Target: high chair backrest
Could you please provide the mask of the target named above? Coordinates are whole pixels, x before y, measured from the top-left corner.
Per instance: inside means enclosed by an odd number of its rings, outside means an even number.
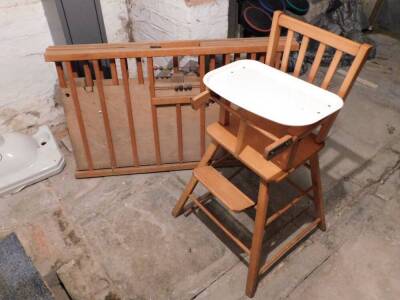
[[[290,46],[292,41],[295,37],[295,33],[299,34],[299,41],[301,37],[300,47],[297,54],[297,58],[292,75],[299,78],[306,54],[311,40],[319,44],[313,61],[305,77],[307,81],[316,85],[315,81],[325,52],[329,48],[333,48],[334,54],[332,59],[321,81],[320,87],[324,89],[328,88],[345,54],[354,58],[343,80],[336,91],[331,91],[338,94],[344,100],[345,100],[365,61],[371,46],[367,44],[361,44],[315,26],[309,24],[284,14],[280,11],[276,11],[274,14],[266,58],[266,64],[277,67],[283,72],[287,72],[291,53],[293,53]],[[325,139],[337,115],[336,113],[324,121],[317,139],[320,143]],[[287,29],[287,38],[285,48],[281,58],[277,51],[282,29]]]

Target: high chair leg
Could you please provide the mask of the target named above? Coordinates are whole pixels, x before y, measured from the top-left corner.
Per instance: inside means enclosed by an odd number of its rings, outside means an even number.
[[[192,175],[191,179],[190,180],[186,186],[184,190],[176,204],[172,212],[173,217],[178,217],[183,211],[183,209],[191,193],[192,193],[198,182],[198,180]],[[218,148],[218,145],[213,142],[211,142],[199,163],[197,167],[206,166],[212,158]]]
[[[260,184],[259,188],[255,222],[251,248],[250,252],[250,256],[248,273],[246,287],[246,295],[249,297],[253,297],[257,286],[260,267],[260,263],[262,246],[268,206],[269,199],[268,192],[268,188],[267,183],[260,179]]]
[[[317,152],[316,154],[312,156],[310,160],[311,174],[313,193],[314,203],[317,216],[318,217],[320,218],[319,228],[324,231],[326,230],[324,207],[322,192],[322,187],[321,183],[320,170],[318,154]]]

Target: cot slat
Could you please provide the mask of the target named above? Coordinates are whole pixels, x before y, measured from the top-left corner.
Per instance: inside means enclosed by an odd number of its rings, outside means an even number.
[[[158,125],[157,108],[155,105],[151,104],[151,109],[152,119],[153,129],[154,141],[155,151],[156,161],[159,166],[161,163],[161,151],[160,146],[159,129]],[[153,62],[153,58],[151,57],[147,57],[147,72],[148,74],[149,86],[151,98],[155,97],[154,67]]]
[[[83,119],[80,105],[73,73],[71,62],[67,61],[69,62],[66,62],[67,71],[67,75],[69,79],[69,85],[71,90],[71,94],[73,99],[74,107],[77,119],[79,129],[82,140],[82,143],[84,148],[85,156],[87,161],[88,167],[89,170],[93,170],[93,162],[88,141],[86,130]]]
[[[99,97],[101,107],[104,126],[106,132],[106,136],[110,161],[112,168],[116,168],[117,166],[114,146],[113,143],[112,136],[108,111],[105,98],[103,82],[103,75],[100,69],[98,61],[94,60],[92,63],[94,68],[96,79],[96,85]]]
[[[138,79],[139,84],[144,84],[143,68],[142,63],[142,59],[140,58],[136,58],[137,73]]]
[[[183,160],[183,138],[182,119],[182,115],[181,104],[176,104],[176,119],[177,127],[178,145],[178,158],[181,163]]]
[[[116,61],[115,59],[111,59],[110,62],[110,66],[111,72],[112,82],[114,85],[118,85],[119,83],[117,70],[116,65]]]
[[[128,123],[130,135],[131,145],[133,163],[134,167],[139,165],[139,159],[137,147],[136,135],[133,116],[133,110],[130,93],[129,80],[127,61],[126,57],[122,59],[120,59],[122,76],[124,88],[125,98],[127,113]]]

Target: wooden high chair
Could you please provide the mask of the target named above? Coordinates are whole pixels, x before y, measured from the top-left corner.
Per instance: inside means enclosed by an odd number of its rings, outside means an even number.
[[[323,147],[327,135],[367,56],[370,46],[366,44],[362,45],[332,33],[285,15],[281,12],[275,12],[266,59],[266,65],[257,61],[241,60],[212,71],[204,75],[204,84],[210,88],[191,100],[193,108],[198,109],[210,101],[220,104],[220,121],[208,126],[207,131],[212,140],[176,205],[173,211],[175,218],[185,211],[185,204],[190,198],[194,207],[200,209],[234,241],[249,257],[246,295],[250,297],[254,296],[259,276],[268,270],[291,249],[318,226],[322,230],[326,229],[322,194],[318,153]],[[265,228],[296,204],[302,196],[312,197],[315,208],[315,219],[290,240],[275,254],[267,259],[262,267],[260,263],[263,237]],[[226,207],[233,212],[240,212],[252,208],[256,210],[255,222],[251,246],[247,246],[227,229],[207,208],[203,197],[197,196],[192,192],[199,181]],[[257,201],[253,201],[210,165],[214,155],[220,147],[260,177],[260,181]],[[297,168],[308,164],[311,172],[312,186],[305,190],[298,187],[300,194],[283,207],[267,218],[267,212],[269,203],[268,186],[273,183],[282,181]],[[341,59],[344,54],[354,56],[353,61],[336,94],[328,91],[327,89],[339,65]],[[310,40],[320,42],[314,61],[305,77],[306,81],[298,79]],[[327,47],[335,48],[335,53],[319,87],[314,84],[323,55]],[[290,44],[296,32],[302,36],[294,71],[291,75],[286,73],[291,49]],[[282,57],[276,57],[281,28],[287,28],[287,41]]]

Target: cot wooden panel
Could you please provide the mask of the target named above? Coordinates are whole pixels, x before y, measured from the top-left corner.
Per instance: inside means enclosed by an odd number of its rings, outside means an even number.
[[[201,79],[208,68],[212,69],[235,59],[246,58],[264,60],[268,43],[267,38],[208,40],[202,41],[180,41],[62,46],[52,46],[47,49],[45,55],[46,61],[55,62],[60,85],[69,134],[71,139],[76,165],[76,177],[90,177],[185,169],[193,168],[199,160],[209,140],[205,133],[206,126],[219,119],[219,108],[215,105],[210,105],[198,111],[193,110],[190,105],[190,97],[198,94],[203,87]],[[167,79],[155,78],[152,66],[159,57],[173,58],[174,77]],[[182,76],[177,65],[178,57],[187,56],[198,58],[200,69],[197,75],[192,73]],[[284,37],[279,42],[278,51],[282,51],[290,46],[291,50],[299,49],[296,42],[287,43]],[[78,61],[83,65],[84,77],[77,79],[77,72],[70,66]],[[104,61],[109,63],[111,79],[104,79]],[[182,90],[182,84],[190,89]],[[134,65],[135,69],[127,70]]]

